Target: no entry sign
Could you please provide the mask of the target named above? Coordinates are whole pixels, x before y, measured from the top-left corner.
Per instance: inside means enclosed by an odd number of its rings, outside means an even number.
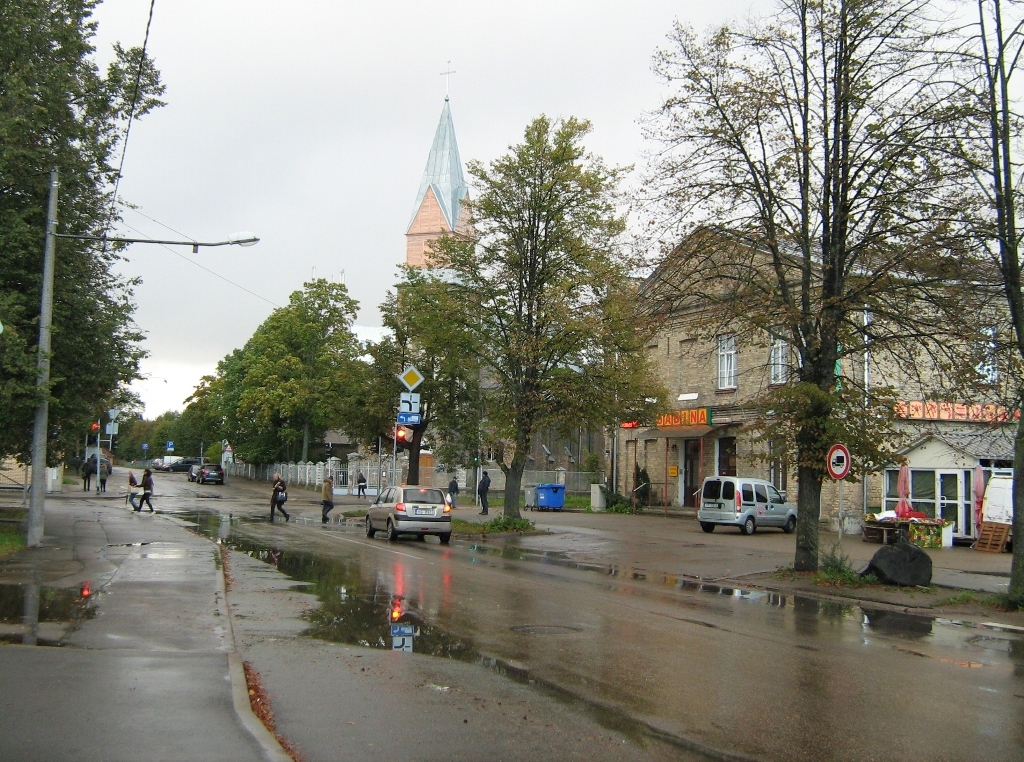
[[[828,450],[826,465],[828,474],[834,479],[842,481],[849,472],[851,463],[851,458],[848,448],[842,444],[834,444]]]

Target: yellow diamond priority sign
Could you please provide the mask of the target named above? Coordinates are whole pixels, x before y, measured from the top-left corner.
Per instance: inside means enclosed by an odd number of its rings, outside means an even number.
[[[423,382],[425,378],[417,368],[410,365],[398,376],[399,379],[407,389],[411,392]]]

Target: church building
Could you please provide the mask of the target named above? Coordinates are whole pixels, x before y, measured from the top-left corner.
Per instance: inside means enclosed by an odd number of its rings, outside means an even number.
[[[409,267],[430,267],[430,243],[445,234],[456,232],[469,232],[469,212],[464,204],[468,191],[464,178],[449,102],[446,96],[440,119],[429,154],[415,203],[413,216],[406,233],[407,242],[406,263]]]

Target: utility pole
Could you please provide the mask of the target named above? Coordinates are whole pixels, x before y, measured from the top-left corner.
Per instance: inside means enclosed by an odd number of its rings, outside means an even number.
[[[57,169],[53,168],[51,172],[45,238],[37,365],[37,388],[39,395],[35,412],[32,447],[32,481],[26,543],[30,547],[37,547],[41,542],[44,531],[44,509],[46,486],[50,362],[55,260],[55,248],[59,182]]]

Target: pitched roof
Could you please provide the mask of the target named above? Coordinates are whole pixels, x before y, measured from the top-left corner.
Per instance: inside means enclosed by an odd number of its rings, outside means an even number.
[[[906,454],[932,439],[937,439],[973,458],[997,460],[1014,460],[1014,439],[1012,430],[1006,426],[975,432],[927,432],[900,450],[900,454]]]
[[[414,206],[410,228],[428,188],[432,188],[450,229],[454,230],[459,217],[461,203],[468,191],[464,177],[448,100],[446,97]]]

